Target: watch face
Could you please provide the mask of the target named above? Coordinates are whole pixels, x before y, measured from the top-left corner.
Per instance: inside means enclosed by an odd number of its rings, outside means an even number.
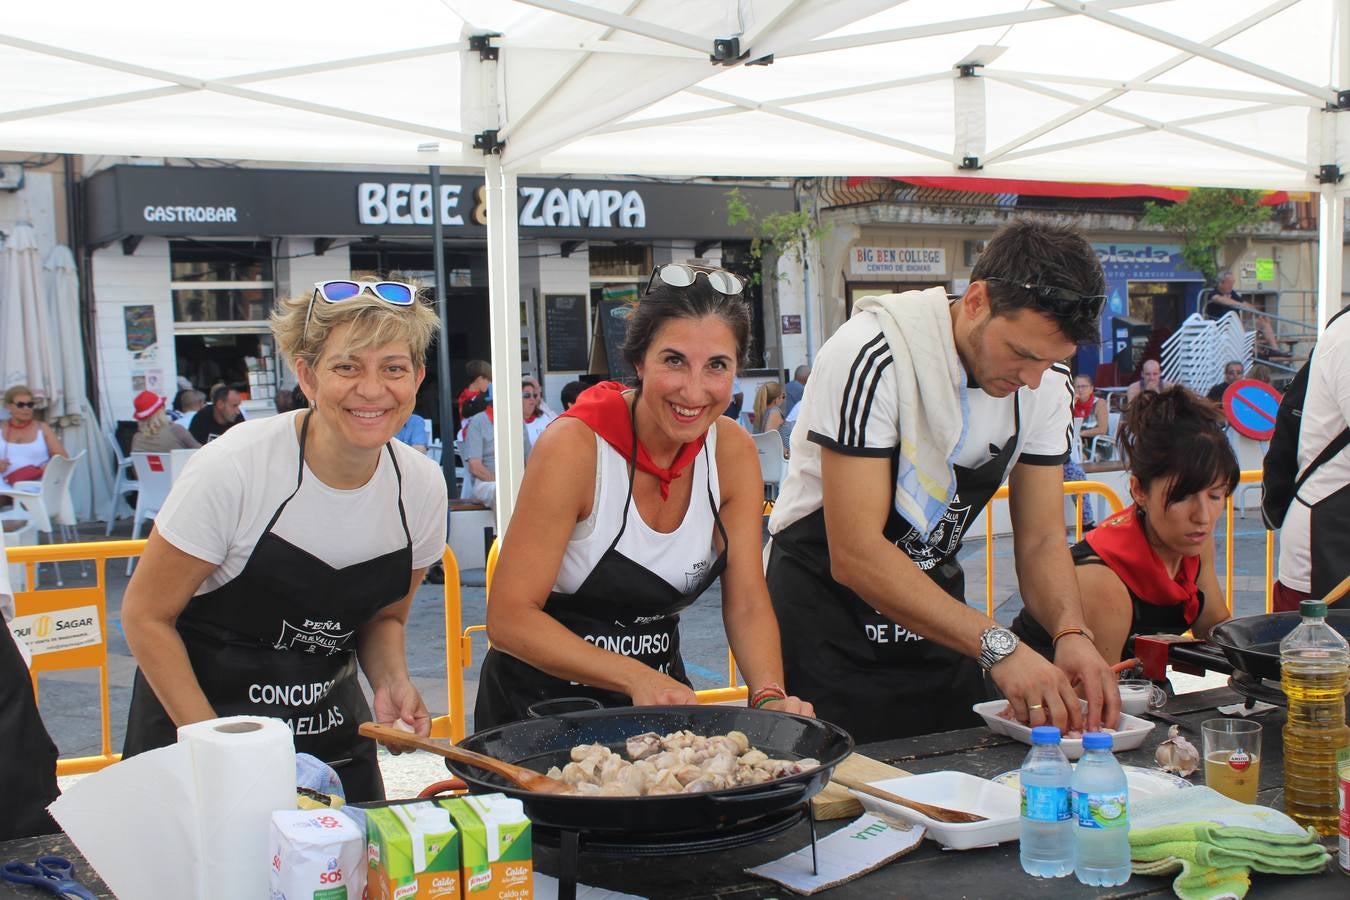
[[[1017,640],[1014,634],[1006,629],[999,628],[989,631],[985,636],[985,643],[988,649],[996,656],[1003,656],[1015,650]]]

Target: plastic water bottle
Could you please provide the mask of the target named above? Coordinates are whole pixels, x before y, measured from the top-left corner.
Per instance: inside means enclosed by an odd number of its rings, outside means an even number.
[[[1131,873],[1130,849],[1128,839],[1128,789],[1125,774],[1111,751],[1113,740],[1111,734],[1091,731],[1083,736],[1084,756],[1079,760],[1071,780],[1072,797],[1075,813],[1075,875],[1081,883],[1094,886],[1113,886],[1127,883]]]
[[[1020,772],[1021,811],[1020,832],[1020,861],[1025,872],[1036,877],[1053,878],[1068,876],[1074,869],[1074,823],[1071,815],[1070,792],[1072,769],[1060,746],[1061,732],[1054,726],[1040,726],[1032,729],[1032,748],[1026,757]]]
[[[1305,600],[1299,605],[1302,622],[1281,641],[1281,686],[1288,699],[1288,715],[1283,729],[1286,813],[1302,826],[1313,826],[1322,836],[1335,836],[1338,831],[1338,756],[1350,743],[1350,732],[1345,723],[1345,700],[1350,652],[1345,639],[1325,621],[1327,606],[1322,600]]]

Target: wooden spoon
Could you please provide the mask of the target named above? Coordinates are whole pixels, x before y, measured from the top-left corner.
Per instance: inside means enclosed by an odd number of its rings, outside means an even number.
[[[360,734],[386,744],[427,751],[501,775],[519,787],[532,792],[552,794],[569,794],[573,792],[570,786],[538,772],[462,748],[445,739],[424,738],[412,733],[372,723],[362,723],[358,730]]]
[[[1335,603],[1347,594],[1350,590],[1350,576],[1348,576],[1334,588],[1325,596],[1324,601],[1329,606]]]
[[[853,790],[917,811],[934,820],[949,823],[972,823],[988,821],[987,817],[967,812],[945,808],[907,799],[875,787],[863,781],[846,776],[841,776],[837,770],[832,777],[833,781]]]

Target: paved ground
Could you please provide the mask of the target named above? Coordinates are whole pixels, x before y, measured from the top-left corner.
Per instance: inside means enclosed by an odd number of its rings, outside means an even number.
[[[48,727],[63,756],[81,756],[99,752],[98,674],[93,670],[45,675],[40,678],[40,707]],[[425,585],[418,591],[408,629],[409,669],[434,716],[447,713],[443,594],[438,586]],[[721,590],[716,586],[683,616],[681,629],[687,669],[696,689],[725,686],[727,666],[726,643],[720,617]],[[114,750],[121,747],[134,667],[121,630],[120,606],[127,580],[123,565],[109,565],[109,676]],[[1239,616],[1264,612],[1264,534],[1258,518],[1238,519],[1235,529],[1234,605]],[[446,774],[440,760],[426,753],[381,757],[390,796],[409,796]],[[995,618],[1006,625],[1021,608],[1013,567],[1011,540],[995,539]],[[985,590],[984,541],[969,541],[961,554],[967,573],[967,586],[971,604],[983,610]],[[462,617],[465,625],[484,622],[485,600],[481,570],[465,572],[462,590]],[[476,634],[473,665],[466,671],[465,698],[472,732],[472,708],[485,639]],[[81,576],[75,563],[65,563],[62,572],[67,584],[92,583],[92,574]],[[1179,690],[1195,689],[1222,681],[1214,676],[1204,681],[1173,676]],[[102,539],[102,527],[90,525],[84,532],[84,540]],[[43,568],[43,587],[54,585],[48,567]],[[126,536],[130,523],[124,520],[115,536]],[[1224,579],[1220,552],[1220,583]]]

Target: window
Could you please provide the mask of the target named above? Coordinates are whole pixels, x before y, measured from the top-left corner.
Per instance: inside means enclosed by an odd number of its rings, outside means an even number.
[[[592,279],[601,278],[647,278],[651,272],[648,247],[640,245],[615,245],[591,244],[589,251],[589,274]]]
[[[178,331],[190,332],[238,330],[233,327],[221,328],[223,324],[247,323],[255,327],[265,328],[275,297],[272,251],[269,242],[220,242],[174,241],[170,243],[171,287],[174,320]]]

